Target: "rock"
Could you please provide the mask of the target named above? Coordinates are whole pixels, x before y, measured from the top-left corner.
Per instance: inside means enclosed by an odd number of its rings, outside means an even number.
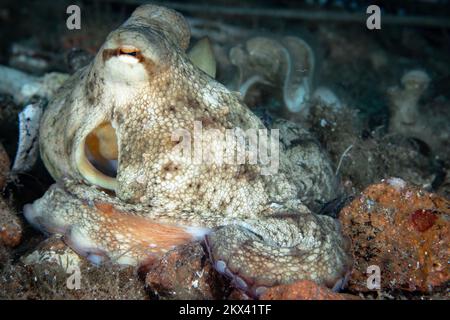
[[[228,300],[254,300],[245,293],[241,290],[236,288],[234,288],[230,291],[232,292],[225,298]]]
[[[69,272],[74,269],[74,267],[79,269],[82,261],[80,256],[76,253],[69,247],[65,244],[59,236],[53,236],[40,243],[34,251],[21,259],[25,265],[30,265],[44,263],[53,263],[57,264],[62,267],[65,272]]]
[[[0,65],[0,73],[2,73],[2,77],[0,79],[0,92],[13,96],[13,99],[16,104],[24,104],[31,100],[35,95],[43,98],[50,99],[64,82],[69,78],[68,74],[57,72],[52,72],[44,74],[42,77],[37,77],[9,67]]]
[[[447,153],[445,150],[450,137],[450,121],[449,103],[437,103],[430,101],[430,98],[424,97],[428,87],[432,79],[426,70],[414,69],[406,72],[401,79],[401,86],[390,87],[387,92],[388,102],[390,109],[389,132],[421,140],[428,144],[435,153],[441,154],[444,159]]]
[[[41,49],[39,45],[36,41],[27,41],[18,42],[11,44],[11,52],[8,64],[12,67],[29,73],[42,75],[53,67],[51,61],[57,59],[58,55]]]
[[[4,199],[0,197],[0,244],[10,247],[14,247],[20,244],[22,237],[22,225],[14,210],[11,207]]]
[[[354,269],[349,281],[349,289],[364,292],[370,291],[367,287],[367,268],[372,265],[379,266],[381,274],[381,290],[393,290],[416,291],[431,293],[440,289],[450,280],[448,261],[449,257],[450,229],[450,202],[446,199],[413,186],[398,178],[391,178],[370,186],[357,198],[342,210],[339,218],[343,227],[343,233],[352,239],[355,262]]]
[[[436,183],[441,170],[437,165],[435,155],[426,143],[398,135],[385,135],[377,129],[372,130],[359,119],[354,109],[346,108],[336,110],[320,105],[316,105],[311,107],[308,127],[317,136],[320,143],[325,147],[331,158],[335,170],[341,178],[346,193],[352,194],[361,192],[369,185],[390,177],[395,176],[418,185],[427,190],[432,186],[439,187]]]
[[[22,225],[15,211],[11,206],[7,200],[0,196],[0,244],[10,247],[15,247],[20,243],[22,236]],[[0,142],[0,191],[1,193],[4,189],[9,178],[10,162],[8,155],[5,150],[2,144]]]
[[[82,68],[88,64],[89,62],[93,60],[94,56],[88,52],[82,49],[78,48],[71,48],[67,54],[66,58],[68,67],[71,74]]]
[[[287,285],[281,285],[270,288],[265,291],[260,298],[262,300],[354,300],[359,299],[359,297],[348,294],[337,293],[325,287],[317,285],[315,282],[308,280],[303,280]]]
[[[203,248],[198,242],[195,242],[178,247],[164,255],[160,260],[151,266],[146,276],[146,286],[155,294],[167,299],[222,299],[225,295],[223,283],[223,279],[213,268],[208,259],[207,261]]]

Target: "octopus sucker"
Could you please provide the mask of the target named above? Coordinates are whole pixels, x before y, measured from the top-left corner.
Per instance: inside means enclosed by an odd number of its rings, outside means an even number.
[[[92,62],[72,75],[51,100],[43,114],[39,134],[39,144],[43,162],[56,182],[42,197],[24,208],[25,218],[36,228],[48,234],[60,234],[73,249],[94,263],[110,262],[137,266],[159,258],[167,251],[184,243],[198,240],[205,241],[209,258],[218,271],[230,277],[233,285],[256,297],[269,286],[307,279],[332,287],[351,269],[352,261],[347,241],[343,236],[335,219],[315,214],[305,204],[317,199],[332,200],[325,197],[336,186],[331,164],[318,143],[288,150],[288,144],[279,146],[279,169],[271,175],[260,174],[262,166],[257,163],[219,165],[213,162],[196,162],[174,157],[176,145],[172,139],[173,133],[181,130],[193,136],[196,121],[208,120],[203,127],[212,127],[220,131],[235,128],[256,130],[265,128],[263,122],[235,95],[214,79],[215,66],[210,45],[206,40],[189,56],[186,52],[190,38],[189,25],[182,15],[173,10],[154,5],[139,6],[123,25],[110,33]],[[296,124],[279,120],[277,126],[281,132],[290,132],[297,139],[306,132]],[[196,137],[203,146],[217,146],[209,135]],[[246,143],[245,139],[236,142],[238,150],[246,150]]]

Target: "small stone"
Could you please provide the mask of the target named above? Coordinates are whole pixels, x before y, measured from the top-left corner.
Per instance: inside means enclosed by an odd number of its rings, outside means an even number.
[[[146,287],[162,298],[169,299],[223,299],[226,295],[223,278],[217,273],[205,255],[204,251],[199,242],[195,242],[180,246],[170,251],[159,260],[151,265],[145,279]]]

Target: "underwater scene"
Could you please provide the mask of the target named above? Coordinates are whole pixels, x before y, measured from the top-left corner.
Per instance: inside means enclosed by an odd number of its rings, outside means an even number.
[[[159,1],[131,0],[0,0],[0,300],[449,300],[450,291],[450,0],[371,1],[353,0],[225,0]]]

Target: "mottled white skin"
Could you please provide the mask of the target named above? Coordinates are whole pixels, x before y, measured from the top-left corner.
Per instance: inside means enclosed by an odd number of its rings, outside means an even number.
[[[141,6],[125,24],[110,34],[93,62],[72,76],[49,104],[42,120],[40,134],[40,152],[45,165],[57,182],[43,197],[24,209],[27,220],[44,232],[63,234],[66,242],[79,253],[98,263],[107,258],[119,263],[135,265],[156,258],[176,245],[205,237],[210,256],[220,271],[232,277],[235,284],[253,295],[258,295],[265,287],[307,278],[331,287],[348,273],[351,261],[348,252],[348,243],[341,235],[338,224],[331,217],[314,215],[298,199],[301,192],[320,191],[320,182],[294,184],[291,173],[298,169],[283,151],[280,155],[280,170],[275,175],[261,175],[259,165],[235,165],[195,164],[175,157],[171,134],[177,129],[192,130],[194,121],[202,121],[204,128],[215,128],[222,132],[229,128],[264,128],[263,124],[236,96],[193,65],[184,53],[189,41],[189,29],[181,15],[169,9],[149,5]],[[80,155],[86,136],[103,122],[110,122],[116,131],[118,148],[118,168],[116,179],[90,176],[80,168]],[[121,54],[120,47],[139,49],[139,56],[130,56]],[[203,137],[202,146],[216,145],[210,137]],[[324,179],[328,191],[332,179]],[[108,192],[98,185],[114,189]],[[332,170],[325,164],[327,173]]]

